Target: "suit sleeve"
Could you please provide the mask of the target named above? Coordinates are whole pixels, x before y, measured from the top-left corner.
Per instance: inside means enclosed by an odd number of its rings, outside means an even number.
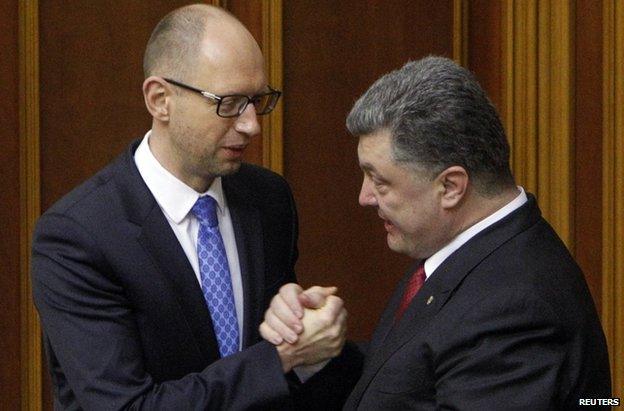
[[[265,342],[257,344],[239,353],[213,363],[201,372],[187,375],[178,380],[156,383],[146,371],[142,361],[143,355],[132,303],[125,297],[122,281],[114,276],[114,267],[109,267],[106,258],[92,236],[76,222],[65,215],[44,215],[39,222],[34,236],[32,276],[34,301],[38,309],[49,350],[60,367],[72,391],[58,393],[60,399],[74,397],[83,409],[96,410],[129,409],[166,410],[177,409],[246,409],[252,407],[274,407],[288,395],[288,388],[275,347]]]
[[[322,369],[303,384],[291,385],[295,407],[295,409],[303,411],[308,410],[342,410],[348,396],[361,376],[365,354],[365,344],[357,344],[348,340],[340,355],[332,360]]]
[[[529,409],[557,409],[564,399],[554,397],[563,390],[556,388],[565,366],[568,340],[552,307],[528,290],[506,290],[497,296],[491,295],[471,308],[456,326],[460,332],[435,336],[444,349],[433,353],[434,372],[436,376],[435,386],[437,409],[486,409],[490,410]]]

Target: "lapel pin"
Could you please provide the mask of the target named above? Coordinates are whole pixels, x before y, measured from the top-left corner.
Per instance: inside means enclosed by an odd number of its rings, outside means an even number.
[[[426,304],[426,305],[430,305],[433,302],[434,298],[433,296],[430,296],[427,301]]]

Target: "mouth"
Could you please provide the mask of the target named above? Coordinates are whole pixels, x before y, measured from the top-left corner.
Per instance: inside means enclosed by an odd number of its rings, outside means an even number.
[[[228,158],[233,159],[237,159],[241,158],[247,146],[247,144],[241,144],[239,145],[233,145],[225,146],[224,145],[223,150]]]
[[[380,213],[378,211],[378,214],[380,218],[384,223],[384,227],[387,232],[390,232],[394,227],[394,225]]]
[[[386,220],[384,220],[384,227],[387,232],[390,232],[394,227],[394,225],[388,221]]]

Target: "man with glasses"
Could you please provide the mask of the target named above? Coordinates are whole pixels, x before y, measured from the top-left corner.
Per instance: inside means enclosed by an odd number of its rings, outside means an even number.
[[[297,256],[297,219],[291,191],[282,177],[260,167],[242,164],[242,155],[252,139],[261,133],[257,116],[271,113],[281,94],[267,84],[261,51],[250,33],[229,13],[207,5],[191,5],[172,12],[159,23],[152,34],[145,53],[143,93],[146,106],[153,119],[152,129],[114,162],[54,205],[39,220],[33,241],[33,296],[39,311],[54,389],[55,409],[247,409],[287,407],[294,375],[284,376],[296,366],[316,363],[338,355],[344,342],[346,312],[331,290],[318,289],[328,298],[322,310],[307,317],[306,330],[297,344],[277,347],[261,341],[257,328],[270,301],[284,283],[295,281],[294,266]]]

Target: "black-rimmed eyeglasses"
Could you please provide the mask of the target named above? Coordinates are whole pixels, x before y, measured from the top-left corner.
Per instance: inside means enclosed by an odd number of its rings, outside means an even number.
[[[270,113],[275,107],[281,95],[281,91],[276,90],[268,86],[269,92],[253,96],[241,95],[234,94],[230,95],[220,96],[185,84],[168,78],[162,78],[167,82],[185,89],[198,93],[204,97],[217,103],[217,115],[226,118],[240,116],[251,102],[254,106],[257,115],[264,115]]]

